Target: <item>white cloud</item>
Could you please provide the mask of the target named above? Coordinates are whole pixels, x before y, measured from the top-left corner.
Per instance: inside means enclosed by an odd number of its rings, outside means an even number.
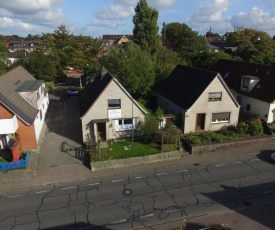
[[[91,23],[87,24],[90,26],[105,27],[112,28],[116,28],[119,24],[120,23],[116,23],[110,20],[101,20],[93,19]]]
[[[11,29],[16,28],[20,31],[29,30],[33,29],[35,25],[48,27],[44,29],[54,28],[61,24],[65,22],[65,18],[62,11],[58,8],[60,3],[64,0],[13,0],[11,1],[0,1],[0,14],[1,28],[5,28],[9,26]]]
[[[228,11],[229,3],[229,1],[227,0],[210,0],[212,1],[208,1],[201,5],[199,7],[195,13],[190,19],[189,21],[192,23],[193,22],[207,23],[210,22],[217,22],[223,20],[222,15],[224,13]]]
[[[274,30],[275,26],[275,15],[270,13],[265,12],[260,9],[256,7],[253,7],[251,11],[246,13],[242,12],[232,17],[231,22],[233,27],[238,27],[243,26],[246,28],[251,28],[259,30],[265,30],[270,31]]]
[[[121,5],[116,5],[108,8],[103,9],[97,12],[96,15],[98,18],[107,19],[126,19],[133,16],[134,14],[134,8],[132,7],[125,7]]]
[[[161,9],[165,8],[170,7],[176,3],[176,0],[148,0],[148,5],[153,7],[157,9]]]

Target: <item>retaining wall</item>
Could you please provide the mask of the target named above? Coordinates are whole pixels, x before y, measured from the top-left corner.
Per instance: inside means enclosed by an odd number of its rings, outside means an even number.
[[[206,152],[212,152],[228,148],[244,148],[247,146],[263,144],[269,145],[270,144],[275,143],[275,136],[265,136],[261,137],[252,137],[244,140],[232,141],[225,142],[221,143],[214,143],[206,144],[192,145],[188,143],[185,142],[186,150],[191,154],[200,154]]]
[[[96,162],[92,162],[90,163],[92,172],[93,171],[105,169],[109,169],[123,167],[141,164],[147,163],[151,163],[168,160],[177,159],[181,158],[181,153],[178,151],[174,151],[172,152],[168,152],[157,154],[140,157],[136,157],[124,159],[114,160],[109,160]]]

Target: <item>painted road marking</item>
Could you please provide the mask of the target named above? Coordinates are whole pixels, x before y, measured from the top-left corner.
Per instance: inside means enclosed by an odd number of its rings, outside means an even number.
[[[181,211],[181,209],[176,209],[174,210],[168,210],[167,213],[170,213],[174,212]]]
[[[114,183],[115,182],[119,182],[125,180],[123,179],[119,179],[111,181]]]
[[[216,167],[221,167],[227,165],[225,164],[218,164],[220,165],[216,165]]]
[[[11,196],[7,197],[9,198],[13,198],[23,196],[21,195],[13,195]]]
[[[243,199],[244,198],[248,198],[254,196],[252,195],[248,195],[240,197]]]
[[[183,169],[185,170],[180,170],[176,171],[179,173],[182,172],[186,172],[190,170]]]
[[[160,173],[156,174],[157,176],[166,175],[168,174],[166,173]]]
[[[152,214],[150,214],[138,217],[141,218],[139,219],[144,218],[154,216],[153,212]]]
[[[123,219],[119,220],[110,222],[110,224],[114,224],[126,222],[126,219]]]
[[[39,191],[35,193],[37,194],[46,193],[50,191],[48,190],[43,190],[45,191]]]
[[[253,159],[250,161],[257,161],[261,159],[259,159]]]
[[[241,161],[236,161],[238,162],[234,162],[234,164],[239,164],[244,162]]]
[[[92,184],[88,184],[88,186],[95,186],[101,184],[99,183],[94,183]]]
[[[261,194],[267,194],[275,192],[272,190],[268,191],[266,191]]]
[[[77,186],[73,186],[69,187],[66,187],[62,188],[62,190],[73,189],[77,188],[75,187]]]
[[[137,176],[133,178],[137,179],[141,179],[145,177],[146,176]]]

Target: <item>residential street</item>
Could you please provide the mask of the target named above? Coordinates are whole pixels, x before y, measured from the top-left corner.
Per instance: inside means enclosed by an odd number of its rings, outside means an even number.
[[[199,223],[208,224],[216,222],[225,223],[236,229],[244,229],[247,225],[251,229],[275,229],[274,219],[271,215],[274,211],[275,164],[270,161],[270,155],[275,149],[275,142],[267,146],[261,146],[256,143],[241,149],[226,149],[222,151],[192,155],[184,151],[182,159],[93,172],[82,163],[83,155],[77,123],[77,97],[72,97],[66,101],[64,89],[54,96],[46,121],[45,132],[39,151],[32,153],[30,163],[27,169],[12,171],[0,174],[1,184],[1,214],[0,229],[130,229],[134,228],[153,229],[179,229],[184,217],[189,230],[198,229]]]

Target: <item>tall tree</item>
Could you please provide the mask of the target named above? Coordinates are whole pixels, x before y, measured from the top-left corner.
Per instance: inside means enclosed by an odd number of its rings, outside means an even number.
[[[0,74],[4,73],[6,70],[6,65],[5,63],[7,59],[8,53],[8,49],[5,43],[6,42],[0,41]]]
[[[150,7],[148,5],[146,0],[140,0],[135,8],[135,14],[133,17],[133,21],[134,25],[133,34],[134,36],[133,40],[136,44],[140,45],[143,50],[152,54],[154,54],[160,46],[160,38],[158,34],[159,28],[157,24],[158,18],[158,12],[157,10]]]
[[[142,50],[140,46],[139,46],[134,43],[129,43],[126,49],[121,49],[121,50],[116,47],[111,47],[108,51],[106,56],[102,59],[102,63],[108,70],[112,74],[116,77],[129,92],[131,94],[136,98],[145,98],[151,90],[154,83],[155,77],[155,63],[150,54]]]
[[[239,48],[232,54],[239,56],[243,61],[248,62],[254,63],[271,64],[275,64],[275,41],[265,32],[255,30],[251,29],[246,29],[234,32],[229,35],[228,39],[228,43]]]
[[[164,24],[164,28],[162,30],[162,41],[165,46],[175,51],[176,52],[184,59],[190,64],[191,64],[194,58],[195,58],[203,52],[208,50],[206,39],[198,34],[198,32],[194,31],[184,23],[174,22],[175,23]]]

